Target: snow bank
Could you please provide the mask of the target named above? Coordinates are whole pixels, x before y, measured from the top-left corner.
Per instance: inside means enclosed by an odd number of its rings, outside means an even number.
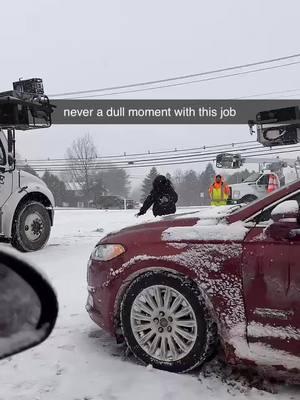
[[[185,227],[177,227],[169,228],[162,233],[162,240],[169,241],[195,240],[212,241],[210,240],[223,241],[239,241],[243,240],[248,231],[244,224],[241,220],[231,224],[222,223],[218,223],[218,220],[211,219],[209,220],[201,220],[193,226]]]

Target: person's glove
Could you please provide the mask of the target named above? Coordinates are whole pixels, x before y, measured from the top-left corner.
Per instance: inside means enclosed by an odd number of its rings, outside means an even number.
[[[135,216],[135,217],[139,218],[138,217],[142,215],[140,213],[136,213]]]

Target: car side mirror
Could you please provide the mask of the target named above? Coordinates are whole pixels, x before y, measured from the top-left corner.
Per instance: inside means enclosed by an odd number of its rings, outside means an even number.
[[[7,357],[20,352],[37,345],[45,340],[49,335],[54,327],[58,311],[57,299],[54,291],[46,279],[34,268],[29,264],[16,256],[1,250],[0,253],[0,359]]]
[[[286,221],[287,222],[291,222],[291,218],[297,219],[299,215],[299,206],[297,201],[295,200],[286,200],[279,204],[272,210],[271,215],[272,220],[276,222],[280,221],[282,222]]]
[[[282,240],[289,239],[290,237],[291,228],[291,224],[286,221],[285,223],[284,220],[280,220],[282,221],[274,222],[268,226],[265,230],[265,234],[275,240]]]

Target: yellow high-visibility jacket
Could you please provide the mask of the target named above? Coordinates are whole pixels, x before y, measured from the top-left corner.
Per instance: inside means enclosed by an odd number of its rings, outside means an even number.
[[[229,195],[229,187],[223,182],[219,183],[215,182],[210,187],[209,192],[211,199],[211,205],[214,206],[219,206],[226,205]]]

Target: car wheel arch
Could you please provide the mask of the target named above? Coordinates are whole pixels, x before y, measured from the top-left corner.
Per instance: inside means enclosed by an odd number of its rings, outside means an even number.
[[[173,262],[171,266],[167,266],[163,267],[154,265],[144,268],[136,270],[132,273],[126,277],[123,283],[120,287],[115,298],[114,307],[114,331],[119,342],[123,341],[121,329],[120,314],[122,300],[124,295],[130,286],[132,282],[140,276],[150,271],[156,272],[162,271],[166,271],[172,274],[188,279],[200,291],[203,302],[204,301],[207,308],[213,321],[216,325],[219,333],[219,329],[222,330],[222,325],[218,318],[214,308],[213,302],[211,300],[208,293],[210,289],[204,286],[197,276],[192,277],[189,269],[184,268],[182,265],[178,266],[177,264],[175,267]],[[184,271],[186,270],[186,274]]]

